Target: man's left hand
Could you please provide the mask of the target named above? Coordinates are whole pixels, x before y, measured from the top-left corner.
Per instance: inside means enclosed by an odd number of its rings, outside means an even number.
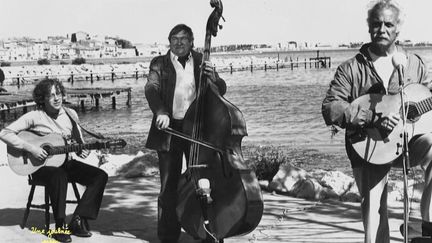
[[[216,76],[215,71],[213,65],[210,61],[205,61],[203,65],[204,65],[204,67],[203,71],[205,75],[206,75],[208,79],[212,81],[213,83],[216,82]]]
[[[83,159],[87,158],[90,153],[90,150],[83,149],[83,151],[82,149],[79,153],[78,151],[77,154],[79,157]]]

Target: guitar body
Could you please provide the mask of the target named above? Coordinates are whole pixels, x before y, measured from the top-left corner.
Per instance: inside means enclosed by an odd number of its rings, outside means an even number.
[[[88,150],[99,149],[106,149],[112,147],[122,148],[126,146],[126,142],[122,139],[103,141],[105,142],[97,142],[86,144],[72,144],[68,145],[65,140],[61,135],[53,133],[44,136],[40,136],[28,131],[23,131],[18,134],[18,137],[31,144],[41,147],[48,153],[48,157],[42,161],[37,159],[27,152],[7,145],[8,159],[9,166],[17,175],[28,175],[33,173],[44,166],[60,167],[65,162],[68,157],[68,153],[73,152],[78,152],[84,149]]]
[[[67,158],[67,154],[63,154],[49,155],[47,159],[43,161],[41,161],[35,158],[29,153],[22,150],[16,149],[10,146],[7,146],[8,158],[9,167],[16,173],[19,175],[28,175],[33,173],[41,167],[46,166],[50,166],[59,167],[65,162]],[[43,148],[47,148],[57,146],[65,146],[66,142],[61,135],[57,134],[49,134],[44,136],[40,136],[28,131],[22,131],[17,135],[22,139],[30,143]]]
[[[357,135],[350,138],[354,149],[364,160],[374,164],[380,165],[390,163],[402,154],[403,134],[403,123],[401,119],[399,123],[390,133],[386,133],[376,128],[366,128],[361,131],[359,136],[358,131],[350,131]],[[408,112],[409,110],[406,129],[408,136],[408,140],[417,134],[421,134],[432,131],[432,127],[430,124],[432,120],[432,112],[423,111],[424,113],[416,111],[416,105],[421,101],[432,101],[431,97],[432,95],[428,88],[420,84],[409,84],[404,88],[405,94],[405,106]],[[393,95],[373,94],[368,94],[360,97],[353,101],[353,104],[357,104],[364,109],[374,109],[376,113],[391,112],[402,114],[402,107],[400,94]],[[349,129],[347,132],[350,133]]]

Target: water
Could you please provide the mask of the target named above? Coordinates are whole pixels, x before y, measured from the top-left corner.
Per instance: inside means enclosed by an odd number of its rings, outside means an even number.
[[[349,163],[344,153],[344,136],[342,131],[332,138],[330,130],[325,125],[321,115],[321,104],[336,68],[339,63],[354,55],[357,51],[321,51],[319,56],[332,56],[332,69],[309,69],[300,68],[292,70],[288,69],[270,70],[266,72],[262,70],[252,72],[248,71],[220,74],[227,84],[226,98],[241,109],[246,120],[248,136],[243,139],[243,146],[267,145],[280,146],[287,151],[295,151],[294,157],[299,158],[306,163],[307,168],[319,168],[338,169],[346,172],[350,171]],[[117,109],[111,109],[110,99],[102,99],[100,110],[89,109],[79,114],[83,126],[106,135],[125,139],[129,146],[121,152],[134,153],[144,149],[145,142],[152,117],[151,113],[144,95],[144,87],[146,80],[142,78],[137,80],[133,79],[126,79],[111,81],[97,81],[92,84],[88,82],[75,82],[74,86],[65,82],[65,86],[74,88],[85,87],[123,87],[127,86],[132,87],[132,98],[131,107],[126,106],[126,94],[120,94],[117,98]],[[432,68],[432,52],[428,49],[412,50],[423,57],[428,66]],[[311,52],[279,54],[281,59],[289,57],[296,59],[296,54],[301,61],[303,56],[314,57],[316,53]],[[321,164],[323,155],[331,155],[325,165]],[[258,55],[276,57],[278,53]],[[74,104],[80,104],[75,100],[70,100]],[[28,89],[33,88],[26,85]]]

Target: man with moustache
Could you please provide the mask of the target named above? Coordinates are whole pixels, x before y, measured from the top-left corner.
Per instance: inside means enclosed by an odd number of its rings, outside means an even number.
[[[373,111],[350,103],[355,99],[368,93],[391,94],[399,94],[399,76],[397,70],[393,67],[392,60],[393,55],[405,55],[407,59],[407,65],[404,70],[405,76],[405,83],[421,83],[428,86],[427,69],[421,58],[416,55],[407,53],[395,44],[400,31],[402,22],[400,8],[393,0],[381,0],[374,3],[368,12],[367,20],[371,41],[361,47],[360,51],[356,56],[341,64],[337,69],[322,105],[322,114],[327,125],[334,125],[356,131],[369,127],[375,127],[381,131],[390,132],[402,121],[398,113],[383,113],[378,114]],[[362,200],[361,204],[363,224],[365,231],[364,242],[386,243],[390,242],[387,206],[387,185],[388,173],[392,166],[399,166],[403,163],[401,155],[391,163],[382,165],[377,165],[369,163],[359,156],[353,148],[350,138],[353,134],[346,132],[346,150],[352,166],[354,175]],[[413,138],[409,143],[410,166],[420,165],[425,173],[425,186],[421,200],[422,230],[423,236],[432,236],[432,209],[431,205],[432,183],[431,163],[432,157],[432,133],[426,133]]]
[[[161,185],[160,193],[158,199],[158,236],[162,243],[170,243],[177,242],[180,235],[181,227],[176,215],[177,195],[177,187],[181,172],[183,154],[188,158],[190,143],[167,133],[161,130],[170,127],[175,130],[182,132],[183,119],[187,110],[195,99],[198,86],[200,67],[203,55],[194,51],[193,46],[194,37],[191,28],[183,24],[178,24],[170,31],[168,38],[170,45],[170,50],[164,55],[156,57],[151,61],[148,80],[145,86],[145,96],[154,115],[147,140],[146,147],[157,151],[158,156]],[[216,74],[210,61],[205,61],[203,71],[209,81],[216,85],[222,96],[226,91],[226,83]],[[202,242],[213,242],[209,239]]]

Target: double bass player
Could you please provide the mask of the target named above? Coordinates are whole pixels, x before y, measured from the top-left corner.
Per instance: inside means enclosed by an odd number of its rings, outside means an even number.
[[[196,97],[196,89],[203,55],[194,51],[194,37],[191,28],[183,24],[178,24],[170,31],[168,38],[170,45],[170,50],[164,55],[156,57],[151,61],[148,80],[145,86],[145,96],[154,115],[147,140],[146,147],[157,151],[159,162],[161,188],[158,200],[158,236],[162,243],[177,242],[180,235],[181,226],[176,216],[177,194],[177,188],[182,168],[182,158],[189,155],[189,142],[176,137],[162,131],[168,127],[181,132],[183,125],[183,119],[187,110]],[[214,70],[210,61],[205,63],[204,73],[210,81],[216,84],[221,95],[226,92],[226,84]]]

